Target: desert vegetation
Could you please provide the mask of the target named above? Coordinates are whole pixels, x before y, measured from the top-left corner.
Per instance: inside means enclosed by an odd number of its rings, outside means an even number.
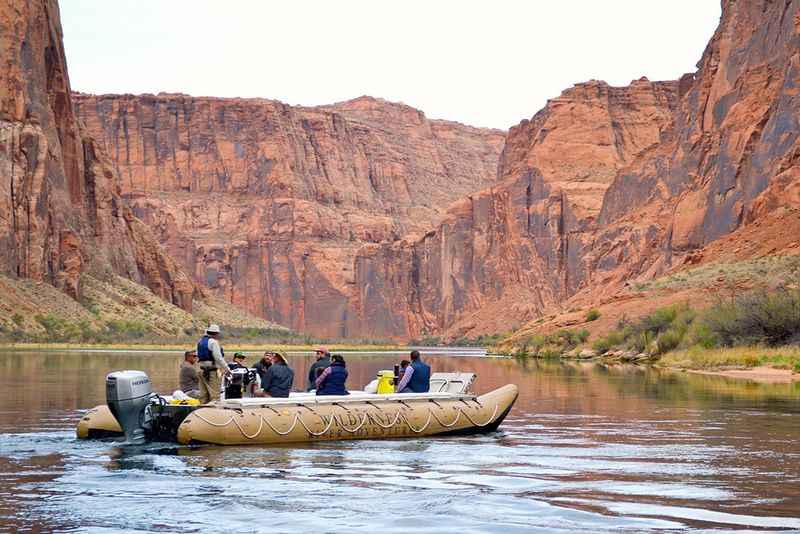
[[[610,331],[588,343],[589,333],[585,330],[561,330],[548,334],[535,334],[515,341],[515,346],[505,352],[519,356],[546,357],[568,356],[573,357],[588,357],[595,356],[626,361],[648,361],[661,360],[662,365],[699,369],[730,367],[751,367],[766,365],[800,371],[800,286],[795,275],[781,280],[772,280],[772,285],[762,284],[747,290],[729,290],[719,293],[711,306],[696,310],[688,302],[663,307],[636,319],[630,319],[623,315]],[[584,317],[587,323],[597,319],[600,314],[591,308]]]
[[[800,289],[790,284],[773,289],[761,288],[743,292],[726,299],[721,298],[711,307],[698,311],[685,304],[663,308],[635,321],[620,320],[615,329],[594,342],[593,347],[600,355],[615,350],[629,350],[655,357],[664,357],[664,364],[695,368],[769,365],[800,370]]]
[[[590,335],[588,330],[584,329],[562,329],[549,334],[543,334],[530,336],[524,339],[521,344],[512,351],[512,355],[524,357],[551,358],[557,358],[569,352],[574,350],[587,341]]]

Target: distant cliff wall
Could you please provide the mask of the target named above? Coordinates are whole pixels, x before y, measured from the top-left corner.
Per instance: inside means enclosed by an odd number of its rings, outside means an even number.
[[[264,99],[223,99],[161,94],[157,96],[105,95],[74,95],[77,114],[111,157],[121,179],[124,198],[158,235],[161,242],[197,279],[228,300],[281,324],[319,335],[335,337],[372,336],[362,325],[351,302],[355,282],[352,263],[359,248],[366,243],[390,242],[436,224],[451,201],[495,182],[498,158],[504,142],[504,132],[427,119],[422,112],[408,106],[367,97],[320,108],[299,108]]]

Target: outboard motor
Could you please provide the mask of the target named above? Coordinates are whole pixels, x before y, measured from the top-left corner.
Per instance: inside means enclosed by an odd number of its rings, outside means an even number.
[[[134,444],[145,443],[145,427],[147,423],[147,413],[153,393],[151,383],[147,374],[141,371],[126,370],[110,373],[106,379],[106,394],[107,404],[111,412],[119,423],[125,434],[127,442]]]

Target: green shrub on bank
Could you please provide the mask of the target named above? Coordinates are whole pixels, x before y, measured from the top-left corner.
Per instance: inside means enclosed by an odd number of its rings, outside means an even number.
[[[601,353],[614,349],[631,350],[658,356],[679,349],[699,348],[708,350],[720,347],[761,346],[771,347],[800,344],[800,290],[783,288],[775,291],[757,290],[744,293],[728,301],[722,301],[700,313],[684,305],[672,306],[659,309],[635,322],[620,320],[616,329],[595,341],[594,349]],[[748,366],[754,362],[744,362]]]
[[[624,318],[620,320],[616,329],[595,341],[593,348],[600,353],[615,349],[629,350],[641,353],[662,354],[680,346],[687,334],[697,314],[686,305],[679,305],[662,308],[634,322],[630,322]]]
[[[719,302],[704,315],[704,321],[710,331],[716,335],[721,346],[762,345],[772,346],[800,343],[800,290],[783,290],[770,292],[764,290],[752,291],[739,296],[728,302]]]
[[[598,309],[592,308],[587,312],[586,319],[587,322],[592,322],[600,318],[601,314]]]

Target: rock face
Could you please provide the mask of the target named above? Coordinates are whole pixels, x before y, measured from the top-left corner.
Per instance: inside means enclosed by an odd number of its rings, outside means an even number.
[[[598,246],[590,261],[598,273],[598,282],[616,281],[655,274],[687,257],[717,239],[770,214],[775,208],[800,205],[799,95],[800,69],[799,0],[776,2],[724,2],[721,23],[703,55],[693,79],[684,79],[684,85],[691,83],[676,112],[674,129],[667,140],[644,154],[619,174],[606,194],[600,222],[607,229],[598,236]],[[636,243],[622,254],[623,243]]]
[[[79,125],[74,113],[63,48],[58,6],[56,0],[32,0],[24,2],[0,3],[0,48],[2,55],[0,86],[0,262],[0,270],[15,276],[50,282],[77,299],[81,296],[80,274],[88,270],[95,272],[110,271],[146,285],[163,298],[190,310],[196,287],[190,278],[162,251],[154,237],[122,202],[111,166],[94,141]]]
[[[703,261],[739,235],[758,240],[758,228],[794,228],[800,205],[800,0],[724,1],[721,23],[694,73],[674,82],[637,81],[620,89],[595,81],[574,86],[507,134],[428,119],[416,109],[367,97],[329,106],[302,109],[267,100],[195,98],[182,95],[70,95],[55,1],[34,0],[0,8],[0,49],[4,50],[0,94],[0,236],[0,268],[15,275],[48,281],[79,297],[79,273],[106,267],[149,286],[166,299],[189,307],[195,286],[159,248],[150,231],[199,280],[229,301],[296,329],[331,337],[416,337],[425,333],[455,336],[504,330],[571,302],[612,295],[626,284]]]
[[[796,216],[800,198],[800,95],[800,0],[777,2],[724,2],[721,24],[704,53],[697,72],[672,83],[653,84],[641,79],[626,88],[610,88],[599,82],[578,85],[509,132],[499,169],[500,183],[453,206],[441,224],[420,239],[363,249],[357,260],[356,276],[361,314],[373,330],[410,335],[433,332],[454,336],[506,330],[547,310],[554,311],[570,297],[592,299],[615,293],[627,282],[652,278],[671,268],[699,260],[708,244],[748,225],[756,225],[779,212]]]
[[[354,299],[354,257],[364,243],[390,242],[433,226],[452,201],[495,182],[497,164],[505,133],[429,119],[412,107],[367,97],[319,108],[294,107],[270,100],[201,98],[169,94],[154,96],[109,95],[95,96],[77,94],[73,98],[77,114],[110,156],[122,182],[123,196],[138,216],[157,232],[160,242],[200,281],[231,302],[294,329],[331,337],[373,337],[379,334],[363,327]]]
[[[582,259],[591,246],[604,193],[621,169],[643,151],[659,143],[670,124],[678,99],[678,83],[650,82],[644,78],[623,89],[593,81],[570,88],[533,117],[510,130],[499,167],[500,184],[469,196],[452,207],[441,224],[422,238],[362,250],[357,262],[356,278],[362,314],[371,330],[389,334],[406,333],[412,336],[455,329],[466,332],[479,325],[486,330],[502,330],[565,298],[586,283],[589,275]]]

